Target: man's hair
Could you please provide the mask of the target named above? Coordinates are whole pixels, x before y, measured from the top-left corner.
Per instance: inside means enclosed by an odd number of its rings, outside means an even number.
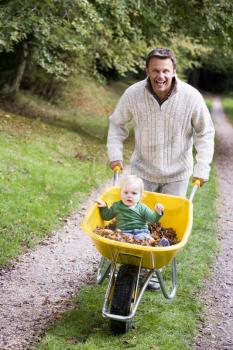
[[[121,189],[126,186],[129,185],[135,185],[139,188],[141,195],[143,194],[144,190],[144,184],[141,178],[140,178],[135,175],[127,175],[123,177],[120,182],[120,187]]]
[[[174,69],[176,69],[176,59],[175,55],[170,49],[166,48],[155,48],[157,49],[153,49],[147,56],[146,61],[146,68],[148,68],[150,60],[154,57],[156,57],[162,59],[167,59],[167,58],[171,59],[171,60],[173,64]]]

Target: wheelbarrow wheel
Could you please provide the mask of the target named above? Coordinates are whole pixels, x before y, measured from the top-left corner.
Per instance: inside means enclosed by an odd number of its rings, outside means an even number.
[[[138,271],[138,267],[131,265],[121,265],[118,272],[113,293],[110,312],[117,315],[125,316],[129,315],[134,298],[136,284]],[[132,320],[124,322],[118,320],[110,319],[110,330],[114,333],[126,333],[132,326]]]

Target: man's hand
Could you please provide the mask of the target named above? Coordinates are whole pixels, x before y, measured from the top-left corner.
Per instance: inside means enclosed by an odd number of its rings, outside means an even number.
[[[117,160],[110,162],[110,166],[113,171],[115,167],[118,166],[119,166],[121,171],[123,170],[123,162],[120,160]]]
[[[208,180],[200,178],[194,177],[193,176],[192,183],[193,183],[197,180],[201,181],[200,182],[200,187],[202,187]]]

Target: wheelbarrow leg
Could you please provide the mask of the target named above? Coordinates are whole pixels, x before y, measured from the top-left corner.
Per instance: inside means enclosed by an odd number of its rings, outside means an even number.
[[[174,298],[176,294],[177,285],[176,282],[176,258],[173,258],[172,263],[172,289],[170,293],[169,292],[166,285],[161,271],[160,270],[156,270],[156,274],[158,278],[158,280],[160,284],[161,290],[165,298],[170,300]]]
[[[97,271],[97,274],[96,281],[98,284],[102,284],[102,283],[107,276],[108,278],[111,268],[111,261],[103,257],[102,257],[99,264]]]

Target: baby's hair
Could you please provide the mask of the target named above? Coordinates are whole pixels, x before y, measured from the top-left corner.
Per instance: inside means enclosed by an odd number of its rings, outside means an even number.
[[[121,189],[126,186],[129,185],[133,185],[131,184],[138,186],[138,187],[140,190],[141,195],[143,195],[144,189],[144,184],[141,178],[140,178],[135,175],[127,175],[123,177],[120,182],[120,187]]]

